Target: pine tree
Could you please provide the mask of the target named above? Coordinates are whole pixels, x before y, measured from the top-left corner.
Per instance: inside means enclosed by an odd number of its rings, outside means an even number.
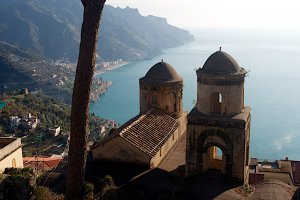
[[[81,33],[81,40],[79,54],[73,91],[72,102],[70,136],[70,141],[68,159],[68,171],[66,197],[68,199],[82,199],[83,194],[83,190],[86,158],[87,140],[88,119],[89,113],[89,103],[90,89],[94,73],[96,58],[96,51],[99,27],[99,23],[104,5],[105,0],[81,0],[84,8],[84,12]]]

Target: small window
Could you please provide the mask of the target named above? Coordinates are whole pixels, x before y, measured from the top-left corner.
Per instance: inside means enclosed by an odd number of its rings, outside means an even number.
[[[219,98],[219,103],[222,103],[222,98],[223,98],[221,93],[218,93],[219,97],[218,100]]]
[[[212,96],[211,101],[212,99],[211,105],[212,113],[217,114],[221,114],[222,108],[222,103],[223,99],[222,94],[218,92],[214,92],[213,94],[212,92]]]

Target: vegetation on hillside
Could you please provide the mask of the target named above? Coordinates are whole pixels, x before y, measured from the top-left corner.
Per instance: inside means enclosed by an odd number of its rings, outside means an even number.
[[[14,94],[6,94],[1,96],[0,101],[6,102],[7,104],[2,111],[0,118],[0,134],[7,136],[14,135],[20,137],[24,137],[21,141],[26,145],[22,148],[25,156],[31,156],[37,153],[44,155],[61,154],[66,146],[70,128],[70,106],[48,96],[40,94],[33,95],[31,94],[20,94],[16,93]],[[40,122],[37,128],[30,132],[17,128],[11,128],[9,125],[9,116],[21,116],[29,113],[39,118]],[[101,139],[104,134],[100,134],[101,132],[100,126],[106,126],[106,134],[112,128],[108,120],[103,119],[92,114],[89,118],[89,132],[88,141],[95,141]],[[61,134],[55,138],[51,132],[50,134],[49,128],[53,128],[56,126],[61,126]]]

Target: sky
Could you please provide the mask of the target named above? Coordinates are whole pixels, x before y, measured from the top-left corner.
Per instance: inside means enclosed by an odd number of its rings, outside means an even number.
[[[113,6],[123,8],[127,6],[134,8],[138,8],[142,15],[153,15],[166,18],[170,24],[184,28],[191,29],[216,28],[255,28],[278,29],[300,29],[300,0],[108,0],[107,3]]]

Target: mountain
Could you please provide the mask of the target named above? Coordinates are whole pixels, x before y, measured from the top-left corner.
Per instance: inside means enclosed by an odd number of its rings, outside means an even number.
[[[0,41],[4,42],[27,51],[31,51],[40,56],[52,59],[66,58],[72,61],[76,61],[78,54],[78,48],[80,40],[80,33],[83,9],[80,0],[11,0],[0,2]],[[133,61],[152,57],[160,53],[162,49],[181,45],[189,41],[193,40],[193,36],[187,31],[168,24],[166,19],[153,16],[142,16],[137,9],[128,8],[115,8],[106,4],[104,9],[100,28],[99,41],[97,53],[100,60],[111,60],[122,59],[126,61]]]

